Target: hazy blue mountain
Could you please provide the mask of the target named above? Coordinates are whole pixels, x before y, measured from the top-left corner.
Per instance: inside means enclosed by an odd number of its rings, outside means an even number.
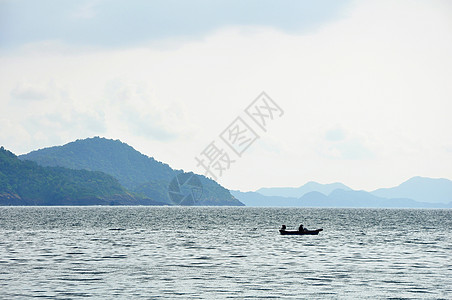
[[[371,192],[373,195],[386,198],[409,198],[419,202],[436,203],[448,203],[452,202],[452,181],[447,179],[442,178],[436,179],[437,178],[414,177],[397,186],[390,188],[382,188]]]
[[[301,201],[297,198],[284,197],[274,196],[264,196],[259,193],[255,192],[243,192],[239,191],[231,190],[231,194],[238,199],[247,206],[256,207],[294,207],[301,206]]]
[[[124,187],[137,194],[168,204],[173,204],[168,195],[168,188],[170,181],[183,170],[174,170],[168,165],[142,154],[122,141],[95,137],[69,143],[65,145],[47,148],[31,152],[25,155],[21,155],[20,159],[32,160],[43,166],[59,166],[76,169],[100,171],[115,177]],[[203,190],[201,197],[196,204],[201,205],[224,205],[239,206],[243,204],[232,196],[229,191],[216,182],[201,175],[196,175],[202,183]]]
[[[432,207],[430,204],[426,203],[417,202],[411,199],[399,198],[393,198],[389,199],[375,196],[370,193],[365,191],[360,191],[336,189],[338,190],[335,190],[327,196],[328,206],[337,207],[359,207],[382,208],[400,208],[409,207],[413,208],[422,207]],[[306,203],[306,201],[301,201],[306,205],[315,203]],[[436,207],[444,207],[440,204],[436,204]]]
[[[291,197],[298,198],[304,195],[311,192],[319,192],[326,195],[330,194],[333,191],[337,189],[350,190],[352,189],[341,183],[321,184],[316,182],[310,181],[304,185],[297,188],[289,187],[262,188],[256,191],[262,195],[267,196]]]
[[[393,198],[389,199],[377,196],[365,191],[360,191],[336,189],[328,195],[315,191],[306,193],[300,198],[269,196],[262,195],[256,192],[250,192],[230,191],[233,195],[247,206],[284,207],[282,206],[295,207],[342,207],[371,208],[452,208],[452,203],[445,204],[443,203],[431,203],[419,202],[406,198]]]
[[[162,204],[144,198],[136,197],[125,190],[114,177],[101,172],[82,170],[76,170],[60,167],[44,167],[30,161],[20,161],[17,156],[1,147],[0,150],[0,205],[123,205],[152,204]]]
[[[452,181],[445,179],[437,179],[418,177],[414,177],[409,180],[396,187],[381,189],[371,192],[353,190],[341,183],[325,184],[325,185],[314,182],[309,182],[298,188],[262,188],[253,194],[247,193],[235,194],[237,198],[248,205],[257,206],[292,206],[315,207],[408,207],[416,208],[417,207],[434,207],[439,208],[448,207],[452,207]]]
[[[314,191],[305,194],[301,197],[299,199],[299,203],[303,206],[319,206],[323,207],[327,206],[331,206],[329,202],[330,202],[328,196],[320,192]]]

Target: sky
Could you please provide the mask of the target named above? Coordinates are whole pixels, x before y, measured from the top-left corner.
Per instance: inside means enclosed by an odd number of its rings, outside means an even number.
[[[382,187],[393,187],[414,176],[452,179],[452,13],[452,3],[448,1],[326,1],[234,1],[56,1],[0,1],[0,145],[19,155],[34,150],[95,136],[122,140],[142,153],[169,164],[173,168],[202,173],[206,170],[197,162],[215,145],[225,169],[216,181],[230,189],[248,191],[266,187],[287,186],[298,187],[309,181],[324,183],[341,182],[355,189],[371,190]],[[234,141],[244,146],[238,156],[223,138],[240,122],[254,134],[250,144],[245,135]],[[264,130],[246,113],[246,109],[260,103],[262,91],[267,95],[267,107],[261,106],[261,115],[266,121]]]

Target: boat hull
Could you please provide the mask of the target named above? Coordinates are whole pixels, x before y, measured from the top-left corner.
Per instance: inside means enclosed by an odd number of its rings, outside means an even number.
[[[315,230],[311,230],[299,231],[295,231],[279,230],[281,235],[318,235],[320,231],[323,231],[323,229],[319,229]]]

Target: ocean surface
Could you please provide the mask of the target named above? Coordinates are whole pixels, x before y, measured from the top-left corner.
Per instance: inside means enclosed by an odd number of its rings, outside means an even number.
[[[0,207],[0,299],[78,299],[87,298],[110,299],[293,299],[452,299],[452,210],[282,208],[182,207]],[[290,229],[296,229],[301,222],[309,229],[324,228],[318,236],[280,236],[278,230],[282,223]]]

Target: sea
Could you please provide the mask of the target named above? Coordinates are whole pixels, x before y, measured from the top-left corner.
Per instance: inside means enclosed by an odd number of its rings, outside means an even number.
[[[362,209],[217,207],[114,207],[0,207],[0,299],[7,299],[244,299],[452,299],[452,210],[432,209]],[[301,223],[308,229],[324,228],[318,236],[281,236],[278,230],[283,223],[290,229],[296,229]]]

